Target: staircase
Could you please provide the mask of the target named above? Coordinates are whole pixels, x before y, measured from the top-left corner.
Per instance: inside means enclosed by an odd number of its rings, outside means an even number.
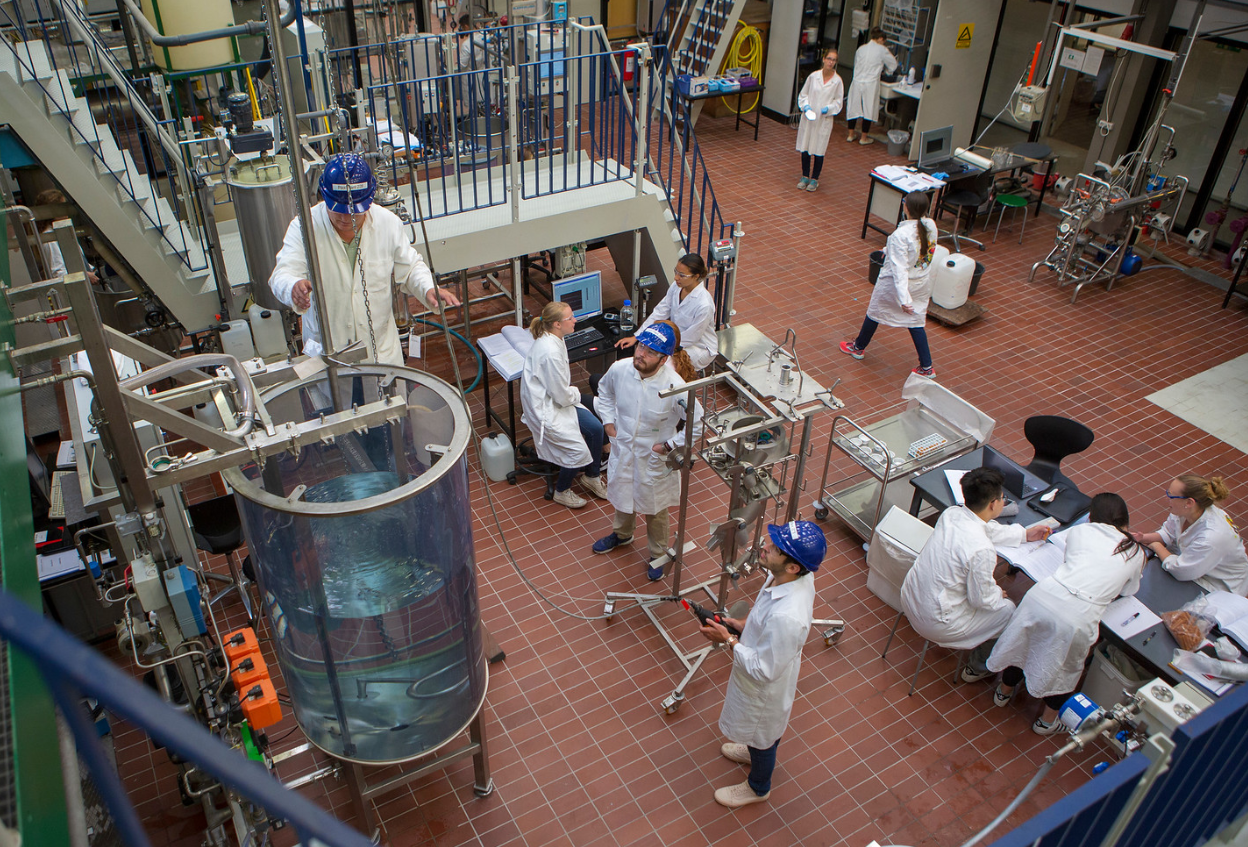
[[[661,19],[661,30],[667,34],[668,55],[670,59],[673,79],[676,75],[711,76],[717,74],[727,52],[746,0],[669,0]],[[695,124],[704,103],[695,102],[690,109],[690,120]]]
[[[74,78],[54,60],[53,44],[8,16],[13,6],[7,3],[0,20],[29,39],[0,46],[0,112],[15,134],[154,295],[189,333],[216,324],[223,307],[204,247],[205,240],[192,211],[187,224],[187,194],[191,182],[176,144],[163,130],[90,25],[71,4],[58,4],[60,33],[76,35],[67,47]],[[87,100],[74,94],[72,79],[95,75],[111,76],[114,87],[107,90],[109,123],[98,125]],[[146,172],[118,145],[115,131],[145,136],[154,159],[158,155],[170,175],[162,179]]]

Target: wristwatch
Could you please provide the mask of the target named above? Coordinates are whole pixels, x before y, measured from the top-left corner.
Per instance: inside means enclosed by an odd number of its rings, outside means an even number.
[[[738,638],[730,634],[725,642],[725,643],[730,649],[735,646],[738,642]]]

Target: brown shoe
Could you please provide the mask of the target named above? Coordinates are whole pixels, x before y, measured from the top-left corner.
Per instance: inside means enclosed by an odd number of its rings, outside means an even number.
[[[726,808],[736,809],[767,800],[771,794],[757,795],[749,785],[748,780],[739,784],[723,788],[717,789],[714,794],[715,801]]]
[[[721,747],[721,755],[733,762],[741,764],[750,765],[751,761],[747,745],[733,742],[726,742]]]

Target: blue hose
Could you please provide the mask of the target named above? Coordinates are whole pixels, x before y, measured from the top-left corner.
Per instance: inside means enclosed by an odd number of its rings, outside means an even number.
[[[411,320],[448,332],[466,346],[473,355],[476,361],[476,375],[470,386],[464,390],[465,395],[471,393],[481,381],[483,374],[483,362],[480,354],[476,347],[463,336],[456,331],[433,321],[418,317],[412,317]]]

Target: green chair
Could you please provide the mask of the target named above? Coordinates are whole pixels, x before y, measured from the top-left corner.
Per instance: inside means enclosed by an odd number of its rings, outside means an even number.
[[[1027,208],[1030,201],[1028,197],[1017,194],[998,194],[995,199],[1000,208],[997,225],[994,231],[993,243],[996,242],[1004,215],[1007,208],[1012,209],[1012,224],[1020,209],[1024,216],[1020,231],[1019,244],[1023,242],[1027,217]]]

